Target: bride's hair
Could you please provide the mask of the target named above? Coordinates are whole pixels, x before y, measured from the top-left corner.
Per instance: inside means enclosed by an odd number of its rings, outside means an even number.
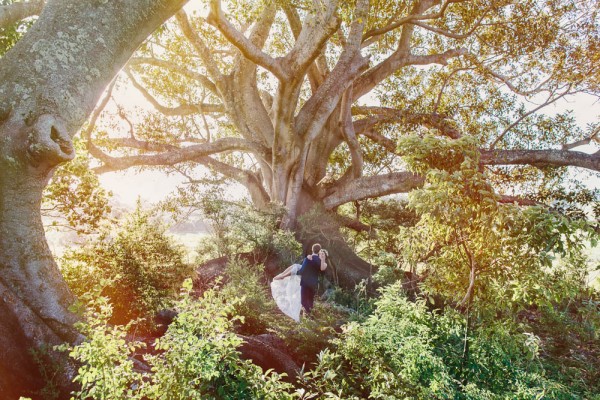
[[[321,249],[321,251],[323,251],[327,259],[328,256],[329,258],[329,254],[327,250],[325,249]]]

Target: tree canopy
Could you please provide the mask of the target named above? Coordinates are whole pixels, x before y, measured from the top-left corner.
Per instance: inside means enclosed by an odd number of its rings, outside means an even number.
[[[406,193],[424,184],[424,176],[408,171],[401,157],[414,153],[412,146],[397,147],[399,138],[413,137],[419,143],[427,134],[457,140],[465,136],[474,139],[480,152],[479,163],[506,202],[521,201],[513,195],[548,204],[556,203],[558,185],[563,184],[563,199],[586,190],[565,183],[572,174],[562,167],[576,167],[597,176],[600,166],[600,153],[579,152],[579,145],[599,142],[597,124],[580,127],[570,111],[551,116],[543,113],[546,107],[576,94],[598,96],[598,1],[353,1],[291,1],[223,2],[215,0],[189,14],[183,11],[148,40],[129,61],[121,78],[138,89],[154,108],[135,121],[121,113],[98,120],[98,130],[85,132],[90,153],[99,160],[98,173],[137,167],[158,167],[184,175],[192,183],[204,182],[197,166],[207,167],[218,176],[244,184],[254,204],[260,208],[271,202],[284,204],[289,215],[282,225],[291,227],[315,203],[331,211],[346,203],[397,193]],[[452,162],[452,156],[442,147],[433,147],[431,157]],[[114,129],[120,117],[129,129]],[[97,110],[98,115],[109,100],[108,96]],[[599,197],[588,192],[588,203]]]

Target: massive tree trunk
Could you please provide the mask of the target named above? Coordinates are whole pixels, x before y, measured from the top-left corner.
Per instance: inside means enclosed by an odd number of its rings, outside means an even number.
[[[68,311],[73,298],[56,265],[46,242],[40,214],[41,194],[58,163],[72,159],[74,155],[71,139],[87,118],[104,89],[143,40],[183,4],[184,0],[134,0],[114,2],[70,1],[48,1],[39,19],[25,36],[0,61],[0,269],[0,298],[2,345],[0,361],[0,391],[5,399],[24,393],[32,394],[44,384],[29,354],[30,350],[77,339],[78,335],[72,325],[76,317]]]
[[[323,202],[315,198],[313,193],[305,189],[300,193],[299,208],[298,206],[299,222],[295,229],[297,237],[303,246],[304,253],[309,254],[313,243],[318,243],[328,251],[331,267],[325,272],[330,281],[340,285],[341,287],[352,290],[362,280],[369,279],[374,271],[372,265],[358,256],[355,252],[346,242],[340,230],[340,223],[332,213],[327,211],[323,206]]]

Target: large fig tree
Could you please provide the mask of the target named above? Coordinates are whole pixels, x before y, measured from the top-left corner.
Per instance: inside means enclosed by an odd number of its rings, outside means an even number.
[[[272,202],[283,204],[288,211],[281,227],[298,229],[299,218],[317,204],[330,212],[347,203],[408,191],[423,184],[422,177],[406,171],[395,143],[403,135],[425,136],[426,132],[454,139],[467,135],[476,137],[480,147],[482,168],[519,165],[534,168],[574,166],[600,172],[600,153],[588,154],[575,149],[579,144],[599,141],[596,129],[578,129],[569,114],[548,117],[539,113],[544,107],[577,93],[598,94],[598,1],[427,0],[347,1],[330,0],[212,1],[189,15],[180,10],[175,22],[153,36],[129,63],[122,77],[137,88],[156,111],[136,120],[123,114],[124,101],[115,96],[124,130],[115,129],[115,119],[87,137],[89,151],[101,161],[98,173],[149,166],[183,174],[192,183],[205,182],[197,177],[201,166],[244,186],[258,209]],[[331,248],[349,284],[368,274],[369,266],[340,242]],[[303,237],[321,241],[337,236],[335,229],[321,232]],[[366,229],[365,225],[347,218],[341,220],[356,229]],[[452,157],[438,150],[440,159]]]

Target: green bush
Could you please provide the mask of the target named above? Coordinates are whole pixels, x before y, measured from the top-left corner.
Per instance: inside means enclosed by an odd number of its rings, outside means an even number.
[[[232,306],[236,316],[237,315],[243,318],[237,322],[239,332],[247,335],[258,334],[266,332],[268,328],[279,324],[278,320],[285,317],[279,315],[277,311],[277,307],[268,290],[265,284],[267,278],[264,273],[264,267],[261,265],[256,265],[248,264],[239,259],[232,259],[226,267],[225,274],[227,281],[219,291],[219,296],[226,302],[234,298],[239,298],[241,299]]]
[[[325,349],[331,346],[330,342],[338,337],[338,331],[343,323],[348,320],[348,311],[338,308],[334,303],[320,302],[316,302],[310,317],[301,317],[300,323],[291,322],[293,320],[287,319],[290,323],[285,326],[279,327],[278,333],[285,342],[294,360],[306,370],[310,369],[318,360],[318,354]]]
[[[106,298],[89,300],[85,321],[77,326],[86,337],[84,342],[73,347],[64,346],[72,358],[82,364],[74,381],[81,383],[81,388],[74,396],[78,399],[166,399],[171,400],[210,399],[287,399],[295,397],[292,386],[282,381],[281,376],[270,371],[264,372],[258,366],[240,358],[237,349],[242,341],[233,331],[233,324],[241,317],[234,316],[234,306],[240,299],[233,299],[226,305],[213,289],[206,291],[201,299],[195,300],[190,295],[192,285],[190,279],[184,283],[184,292],[180,300],[175,304],[178,314],[164,336],[154,342],[157,353],[143,357],[150,368],[147,372],[136,371],[131,357],[143,344],[125,341],[126,327],[109,325],[111,308]]]
[[[109,298],[114,308],[111,322],[123,324],[137,318],[152,318],[155,312],[169,306],[183,280],[192,274],[192,267],[183,263],[183,250],[165,233],[166,229],[157,222],[152,221],[149,214],[138,209],[123,221],[104,227],[97,238],[80,248],[67,251],[60,261],[61,269],[66,280],[76,295],[83,295],[92,287],[97,287],[102,280],[108,281],[101,294]]]
[[[335,349],[323,351],[319,356],[319,363],[313,371],[307,373],[304,378],[309,390],[324,398],[356,399],[361,398],[393,398],[428,399],[435,398],[458,399],[493,399],[570,398],[567,389],[546,377],[538,356],[540,345],[538,337],[520,332],[508,321],[486,326],[473,326],[468,334],[469,350],[465,352],[464,342],[466,321],[464,316],[450,309],[443,313],[430,313],[424,301],[410,302],[403,296],[399,282],[384,289],[373,314],[363,322],[353,322],[345,326],[342,335],[333,342]]]
[[[80,366],[73,382],[80,384],[80,389],[74,394],[76,399],[122,399],[135,398],[133,389],[133,385],[139,385],[142,381],[142,375],[134,370],[134,364],[130,355],[143,346],[141,342],[127,342],[126,337],[129,326],[116,326],[109,324],[113,309],[107,298],[86,293],[80,300],[85,308],[84,320],[76,324],[76,328],[85,336],[85,341],[75,346],[65,345],[58,347],[64,351],[69,351],[69,356],[78,362]]]
[[[278,229],[278,222],[283,218],[285,211],[282,207],[272,204],[265,210],[258,210],[251,205],[242,203],[235,203],[224,200],[221,194],[212,193],[201,200],[200,207],[206,220],[211,226],[211,235],[204,237],[196,250],[199,255],[197,262],[200,264],[210,259],[252,251],[266,255],[272,253],[278,254],[284,265],[287,266],[296,261],[298,256],[302,251],[302,247],[295,239],[292,232]]]

